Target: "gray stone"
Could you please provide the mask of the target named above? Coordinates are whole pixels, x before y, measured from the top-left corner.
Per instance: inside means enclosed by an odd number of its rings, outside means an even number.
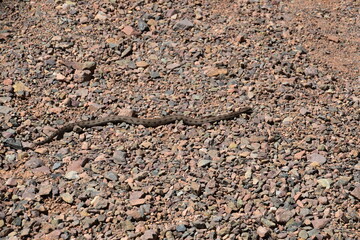
[[[44,165],[44,162],[42,160],[35,157],[33,157],[25,163],[25,166],[32,169],[40,167]]]
[[[184,224],[180,224],[176,226],[176,231],[179,232],[185,232],[187,228],[186,227]]]
[[[118,180],[118,176],[113,172],[106,172],[104,175],[105,178],[112,181],[116,181]]]
[[[138,22],[138,27],[141,32],[148,31],[149,29],[149,27],[145,21],[141,19],[139,19]]]
[[[211,164],[212,160],[200,160],[198,163],[198,167],[202,167],[209,166]]]
[[[190,29],[195,25],[192,22],[187,19],[183,19],[185,20],[178,21],[174,26],[173,29],[176,30],[185,30]]]

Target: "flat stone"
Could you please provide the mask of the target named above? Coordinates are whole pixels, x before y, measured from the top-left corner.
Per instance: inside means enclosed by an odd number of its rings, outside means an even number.
[[[100,11],[96,14],[95,19],[95,20],[106,21],[104,20],[108,19],[108,17],[104,12]]]
[[[181,20],[176,23],[173,28],[175,30],[185,30],[190,29],[195,26],[194,25],[190,20],[187,19]]]
[[[356,187],[352,192],[351,190],[350,194],[359,200],[360,200],[360,186]]]
[[[146,199],[133,199],[129,201],[130,205],[135,206],[141,205],[145,203],[146,203]]]
[[[78,174],[78,172],[74,171],[70,171],[66,173],[64,177],[69,180],[75,180],[80,178]]]
[[[70,204],[72,204],[74,200],[73,197],[74,196],[68,193],[62,193],[60,196],[63,200],[64,201]]]
[[[214,77],[220,75],[226,75],[228,72],[228,70],[226,69],[212,68],[206,71],[206,75],[209,77]]]
[[[44,163],[41,159],[34,157],[33,157],[25,163],[25,166],[32,169],[40,167],[44,165]]]
[[[158,236],[157,232],[154,231],[156,230],[152,230],[153,229],[149,230],[146,230],[143,235],[142,234],[141,240],[155,240],[159,239]]]
[[[14,109],[6,106],[0,106],[0,113],[3,114],[7,114],[9,113]]]
[[[287,210],[283,208],[279,208],[276,212],[275,218],[278,223],[285,223],[289,221],[295,214],[293,211]]]
[[[325,163],[326,162],[326,158],[324,156],[317,153],[312,153],[312,154],[308,156],[308,161],[313,162],[319,163],[320,165]]]
[[[115,173],[110,171],[111,172],[106,172],[104,175],[105,178],[112,181],[117,181],[118,179],[118,177]]]
[[[318,179],[317,181],[319,185],[327,189],[331,189],[330,188],[332,181],[331,179]]]
[[[200,160],[198,163],[198,167],[202,167],[209,166],[212,162],[212,160]]]
[[[316,219],[311,222],[314,228],[317,229],[321,229],[325,227],[331,220],[332,219]]]
[[[264,238],[267,234],[268,236],[269,230],[267,228],[260,226],[257,228],[257,234],[262,238]]]

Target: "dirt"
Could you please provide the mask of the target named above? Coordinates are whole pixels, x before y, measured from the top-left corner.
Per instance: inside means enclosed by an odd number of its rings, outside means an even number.
[[[359,137],[360,107],[360,1],[264,1],[250,0],[228,1],[131,1],[113,0],[69,1],[15,1],[5,0],[0,3],[0,139],[0,239],[356,239],[360,237],[360,168]],[[180,122],[154,128],[121,123],[84,129],[78,128],[42,146],[28,149],[34,141],[41,141],[66,123],[120,115],[150,118],[179,114],[196,118],[230,113],[248,105],[253,110],[250,115],[244,114],[235,119],[199,126],[188,126]]]

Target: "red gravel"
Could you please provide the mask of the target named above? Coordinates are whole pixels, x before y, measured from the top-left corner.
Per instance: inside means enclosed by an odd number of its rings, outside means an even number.
[[[0,109],[1,132],[0,155],[0,239],[7,239],[331,239],[355,239],[360,237],[360,155],[359,151],[360,91],[360,3],[356,1],[290,1],[147,1],[100,0],[80,1],[15,1],[5,0],[0,3],[0,63],[1,84]],[[180,113],[194,117],[227,113],[244,106],[251,106],[254,113],[236,119],[197,127],[179,123],[153,128],[125,124],[111,125],[66,133],[63,138],[32,150],[25,150],[34,140],[45,137],[63,124],[113,115],[132,115],[134,111],[144,118]]]

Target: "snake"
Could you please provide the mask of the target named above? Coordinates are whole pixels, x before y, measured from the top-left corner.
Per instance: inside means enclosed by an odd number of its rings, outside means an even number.
[[[188,125],[199,126],[208,123],[212,123],[224,120],[229,120],[237,117],[244,113],[251,113],[252,109],[249,107],[243,107],[238,110],[231,113],[216,116],[212,116],[200,118],[194,118],[183,115],[171,115],[158,118],[147,119],[134,117],[124,116],[110,116],[103,118],[91,120],[80,121],[72,123],[67,124],[53,132],[53,133],[41,141],[33,143],[37,146],[45,144],[51,142],[56,136],[59,140],[66,132],[71,132],[76,127],[85,128],[89,128],[97,126],[103,126],[109,123],[117,124],[120,123],[126,123],[136,125],[142,125],[146,127],[157,127],[163,125],[174,123],[177,121],[182,121],[184,125]]]

